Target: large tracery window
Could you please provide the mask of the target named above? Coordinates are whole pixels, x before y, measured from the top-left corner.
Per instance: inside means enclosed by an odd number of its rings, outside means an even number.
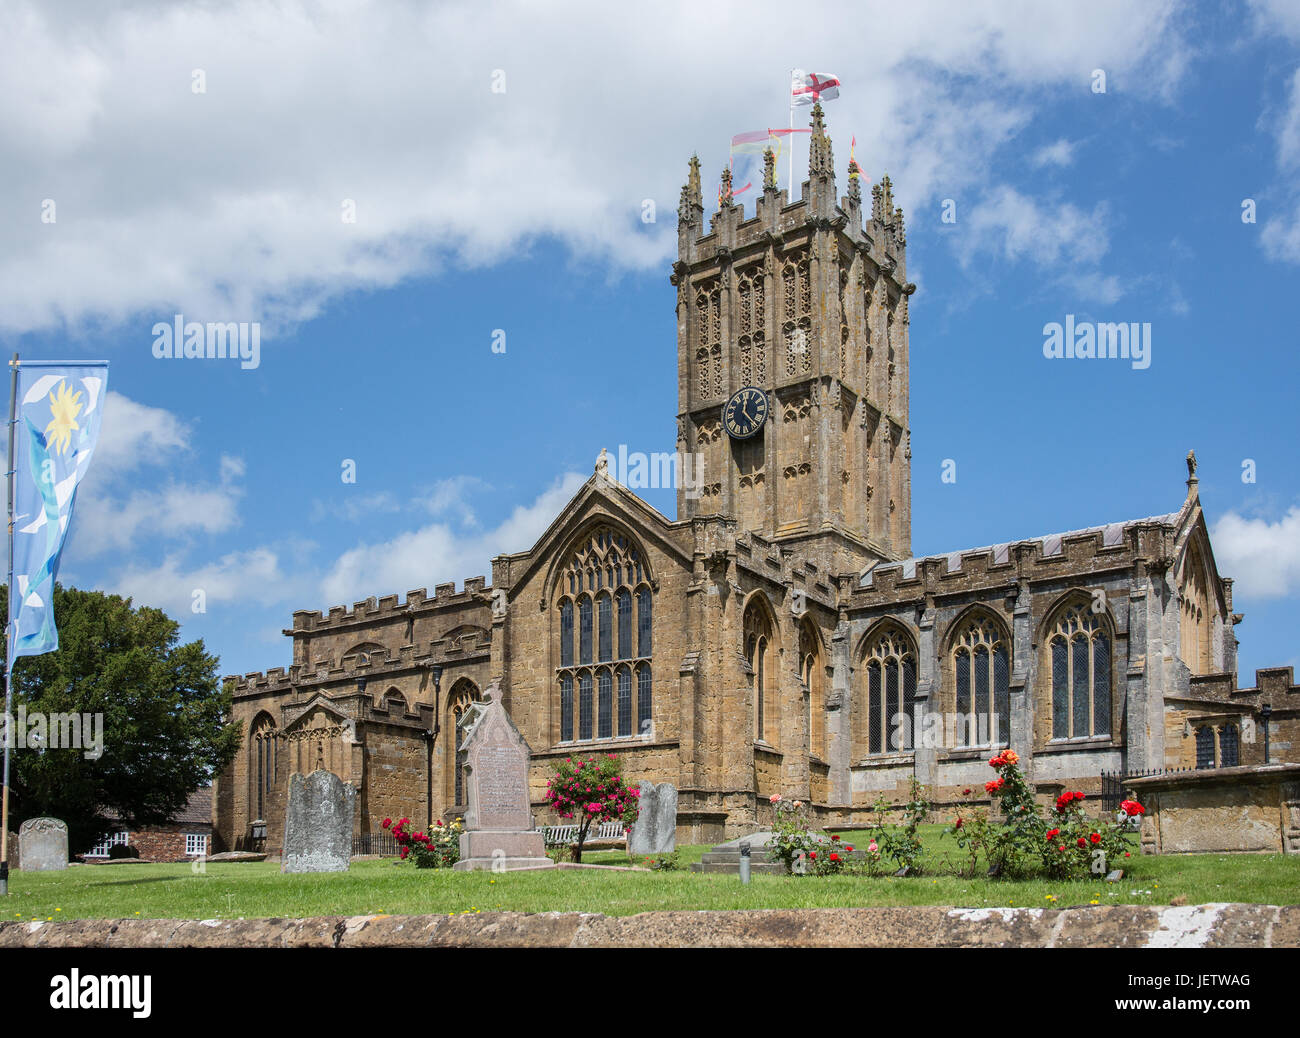
[[[557,588],[560,644],[558,656],[559,741],[583,740],[620,738],[648,734],[651,726],[651,669],[653,630],[653,592],[642,553],[631,539],[610,526],[601,526],[582,539],[571,555]],[[573,615],[577,613],[576,647]]]
[[[916,653],[911,640],[901,629],[891,624],[880,629],[866,644],[858,671],[864,700],[866,727],[866,749],[868,756],[912,751],[914,747],[913,729],[916,685]]]
[[[1105,614],[1092,611],[1090,603],[1079,603],[1064,610],[1050,629],[1048,640],[1052,701],[1052,739],[1078,738],[1111,735],[1112,693],[1112,642]]]
[[[983,747],[1008,744],[1010,731],[1009,682],[1009,653],[1004,632],[990,617],[979,616],[963,624],[953,643],[952,656],[957,722],[956,745],[960,747]]]

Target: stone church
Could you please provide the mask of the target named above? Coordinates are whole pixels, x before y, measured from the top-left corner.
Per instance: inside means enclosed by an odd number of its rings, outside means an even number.
[[[1186,493],[1165,514],[921,558],[910,557],[909,307],[905,223],[886,176],[863,200],[857,164],[850,164],[847,194],[837,198],[832,149],[819,104],[813,108],[808,178],[795,202],[777,187],[771,154],[753,216],[734,201],[725,171],[717,210],[705,224],[699,165],[693,158],[679,206],[679,255],[669,279],[676,289],[678,356],[677,451],[702,462],[704,478],[678,490],[676,519],[667,518],[610,477],[604,460],[533,547],[492,559],[492,585],[479,577],[329,609],[293,613],[291,666],[228,679],[246,747],[215,784],[218,845],[280,850],[289,774],[325,767],[359,788],[357,836],[378,832],[384,817],[408,816],[419,825],[464,811],[457,719],[493,681],[533,753],[532,790],[538,817],[549,766],[572,753],[615,753],[631,780],[670,781],[679,788],[679,838],[692,844],[728,838],[770,820],[772,794],[810,801],[824,825],[862,823],[878,798],[900,803],[915,775],[941,805],[991,776],[985,762],[996,747],[1014,747],[1040,793],[1099,788],[1103,771],[1248,763],[1262,751],[1248,737],[1265,699],[1278,719],[1295,716],[1300,697],[1289,668],[1259,672],[1259,689],[1237,689],[1232,581],[1218,574],[1189,454]]]

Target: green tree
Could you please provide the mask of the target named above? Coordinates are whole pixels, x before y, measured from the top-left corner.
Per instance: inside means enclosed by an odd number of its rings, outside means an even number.
[[[68,825],[71,851],[83,851],[105,834],[110,813],[142,826],[164,822],[184,805],[189,795],[232,761],[243,739],[239,723],[230,720],[231,695],[220,686],[217,657],[208,654],[201,640],[179,645],[179,624],[157,608],[133,607],[129,598],[57,586],[53,600],[61,647],[55,652],[17,659],[13,676],[13,722],[21,704],[29,714],[102,714],[102,756],[89,760],[85,748],[17,748],[17,730],[11,756],[10,825],[15,832],[21,820],[45,814],[63,819]],[[0,608],[7,616],[7,589],[0,585]]]

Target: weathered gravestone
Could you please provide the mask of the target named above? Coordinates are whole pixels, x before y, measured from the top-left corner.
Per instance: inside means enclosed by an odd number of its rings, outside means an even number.
[[[290,775],[281,871],[287,873],[347,871],[352,845],[356,789],[328,770],[319,769],[308,775],[297,773]]]
[[[472,705],[463,719],[462,741],[468,809],[464,817],[465,830],[460,837],[460,859],[453,868],[457,870],[490,869],[494,871],[555,867],[546,855],[543,834],[535,831],[528,786],[530,750],[504,708],[496,682],[486,690],[484,700]]]
[[[23,821],[19,831],[19,860],[23,871],[39,871],[62,870],[68,868],[68,832],[66,824],[61,820],[48,817],[40,817]]]
[[[638,815],[628,838],[628,852],[632,855],[656,855],[672,853],[675,849],[675,837],[678,794],[675,786],[667,781],[656,785],[649,782],[641,782],[639,789]]]

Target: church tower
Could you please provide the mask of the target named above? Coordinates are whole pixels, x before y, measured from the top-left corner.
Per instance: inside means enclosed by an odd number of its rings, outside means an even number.
[[[812,108],[809,174],[795,203],[776,184],[774,155],[766,153],[763,192],[750,219],[733,199],[730,170],[723,170],[718,209],[705,232],[699,161],[693,157],[679,207],[679,257],[670,280],[676,286],[679,384],[678,450],[703,460],[699,487],[678,487],[678,518],[723,514],[737,517],[740,527],[786,545],[838,572],[910,555],[910,473],[908,301],[916,286],[906,281],[904,214],[894,207],[889,178],[871,189],[871,210],[864,226],[859,168],[850,163],[848,195],[837,201],[831,139],[826,135],[820,103]],[[763,390],[740,401],[740,423],[727,421],[729,400],[745,386]]]

